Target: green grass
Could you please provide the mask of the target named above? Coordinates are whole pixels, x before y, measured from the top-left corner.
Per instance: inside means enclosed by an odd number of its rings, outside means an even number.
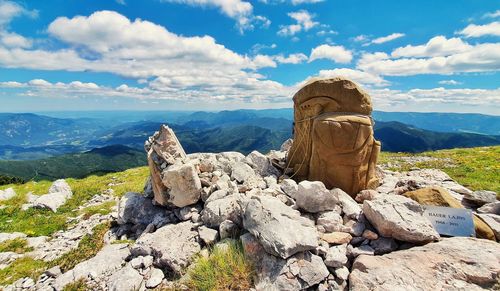
[[[67,285],[63,288],[63,291],[85,291],[92,290],[92,288],[86,284],[85,280],[84,279],[80,279]]]
[[[83,213],[83,217],[85,220],[96,214],[98,214],[105,215],[110,213],[112,209],[112,207],[117,204],[116,203],[115,201],[109,201],[96,205],[87,207],[79,211],[82,215]]]
[[[23,277],[30,277],[35,280],[40,276],[42,272],[54,266],[59,265],[64,273],[65,272],[71,269],[80,262],[87,260],[96,255],[99,250],[103,247],[104,243],[103,239],[105,234],[109,229],[111,223],[104,223],[94,227],[92,234],[84,236],[76,249],[70,251],[59,258],[49,262],[38,260],[28,257],[24,257],[16,260],[6,268],[0,271],[0,285],[10,284]],[[78,289],[70,289],[73,290],[80,290]]]
[[[91,176],[81,179],[76,179],[70,178],[66,180],[73,190],[73,196],[63,206],[58,209],[57,213],[44,209],[30,209],[26,211],[21,211],[21,205],[27,201],[26,197],[28,192],[32,192],[38,195],[47,193],[52,182],[48,181],[42,181],[38,182],[32,181],[19,185],[8,185],[0,186],[0,190],[13,187],[17,194],[14,198],[0,203],[6,207],[0,210],[0,232],[23,232],[30,236],[50,235],[56,231],[63,229],[67,226],[67,219],[81,214],[77,210],[79,206],[83,204],[95,195],[101,193],[107,189],[113,189],[115,196],[120,197],[129,191],[138,192],[142,192],[144,184],[149,174],[148,167],[140,167],[117,173],[113,173],[101,176]],[[109,209],[112,207],[111,203],[106,203],[101,206],[91,207],[83,211],[83,215],[91,215],[97,213],[109,213]]]
[[[30,247],[28,247],[26,239],[22,238],[14,238],[16,239],[7,240],[0,243],[0,252],[14,252],[20,254],[31,251],[34,249]]]
[[[406,171],[414,167],[423,168],[434,168],[442,170],[448,174],[449,176],[460,184],[472,190],[488,190],[495,191],[500,197],[500,146],[494,146],[490,147],[482,147],[432,151],[418,154],[396,153],[392,153],[382,152],[379,163],[384,164],[391,162],[393,165],[390,170],[401,171]],[[436,158],[436,160],[422,162],[418,162],[414,164],[406,163],[400,159],[405,156],[426,156]]]
[[[204,257],[200,257],[194,264],[193,268],[188,272],[189,278],[187,285],[191,290],[201,290],[205,291],[220,290],[247,290],[251,288],[253,284],[252,279],[254,272],[252,265],[245,255],[240,242],[236,240],[228,240],[228,248],[221,248],[216,246],[212,249],[208,258]]]

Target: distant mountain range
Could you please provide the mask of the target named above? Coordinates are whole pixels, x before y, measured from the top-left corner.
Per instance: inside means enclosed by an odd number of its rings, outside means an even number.
[[[197,152],[239,151],[246,154],[254,150],[266,152],[272,149],[278,149],[282,142],[291,137],[293,117],[293,109],[244,110],[213,112],[100,112],[82,112],[74,114],[76,118],[67,118],[69,113],[50,113],[51,115],[0,113],[0,161],[0,175],[5,174],[28,178],[82,177],[89,174],[116,171],[145,164],[144,141],[158,129],[162,123],[167,123],[174,129],[187,153]],[[496,145],[500,145],[500,117],[476,114],[375,112],[375,137],[382,142],[382,151],[413,152],[451,148]]]

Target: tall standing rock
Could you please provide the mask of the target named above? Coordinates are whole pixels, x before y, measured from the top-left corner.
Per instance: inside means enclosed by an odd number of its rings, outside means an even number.
[[[174,164],[176,159],[182,159],[186,157],[186,154],[175,134],[172,129],[165,125],[162,125],[158,131],[145,142],[145,149],[147,153],[148,165],[150,170],[154,195],[154,200],[161,205],[168,205],[168,189],[162,181],[161,172],[170,165]]]

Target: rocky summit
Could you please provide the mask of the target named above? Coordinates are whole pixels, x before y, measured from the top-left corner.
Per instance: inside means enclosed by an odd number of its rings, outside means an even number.
[[[500,288],[500,245],[496,242],[500,237],[499,202],[495,193],[487,191],[472,191],[454,181],[445,173],[438,170],[413,170],[406,172],[394,172],[378,167],[377,174],[380,184],[376,189],[364,190],[353,196],[337,188],[327,189],[322,182],[305,180],[298,183],[287,175],[286,156],[290,141],[281,147],[282,151],[272,151],[267,155],[255,151],[246,156],[236,152],[186,154],[171,128],[164,126],[146,142],[150,175],[142,193],[128,192],[118,200],[111,214],[95,214],[84,220],[75,220],[66,230],[57,232],[50,237],[29,237],[30,252],[23,254],[12,252],[0,252],[0,268],[6,268],[22,256],[52,262],[78,247],[84,236],[100,223],[109,222],[111,227],[104,236],[103,246],[94,256],[67,269],[61,265],[51,266],[35,277],[24,277],[10,285],[2,286],[3,290],[62,290],[82,284],[93,290],[190,290],[196,288],[189,284],[191,273],[201,259],[209,257],[211,251],[228,249],[228,240],[237,241],[252,267],[252,286],[244,289],[265,290],[479,290]],[[475,233],[481,238],[440,236],[424,213],[426,205],[444,206],[468,209],[475,213],[474,223],[484,231]],[[35,197],[24,208],[43,207],[55,212],[72,196],[72,190],[64,180],[57,180],[45,195]],[[27,237],[24,233],[1,233],[0,242]],[[87,203],[112,201],[112,196],[98,195]],[[3,200],[15,195],[12,189],[0,193]]]

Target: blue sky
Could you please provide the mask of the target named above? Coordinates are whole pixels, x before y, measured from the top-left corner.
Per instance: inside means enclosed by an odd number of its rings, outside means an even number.
[[[372,97],[376,110],[394,111],[471,112],[500,115],[500,1],[371,1],[271,0],[250,1],[240,0],[74,0],[14,1],[0,0],[0,111],[93,110],[217,110],[243,108],[271,108],[292,107],[292,95],[306,79],[316,76],[324,77],[345,76],[358,82]]]

